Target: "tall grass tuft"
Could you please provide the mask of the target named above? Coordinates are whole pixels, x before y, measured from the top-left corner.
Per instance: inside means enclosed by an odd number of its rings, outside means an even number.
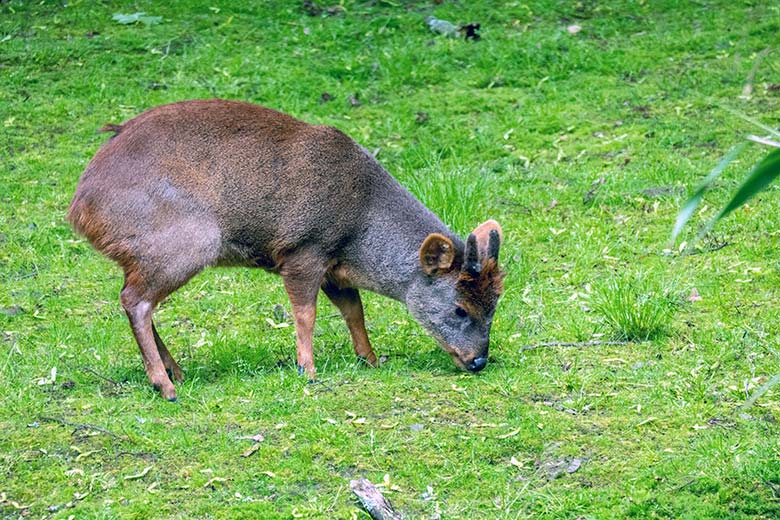
[[[601,315],[604,321],[612,330],[615,336],[625,341],[645,341],[665,335],[680,300],[666,291],[651,283],[647,277],[639,276],[634,278],[612,278],[594,292],[592,310]]]
[[[426,167],[405,175],[403,181],[406,186],[425,206],[438,215],[447,226],[461,236],[466,235],[482,221],[486,219],[486,192],[487,182],[483,174],[470,169],[456,168],[452,170],[444,169],[437,160]]]

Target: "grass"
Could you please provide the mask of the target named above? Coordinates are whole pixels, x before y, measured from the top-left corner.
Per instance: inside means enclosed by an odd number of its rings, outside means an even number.
[[[487,208],[489,186],[484,171],[471,171],[458,167],[445,169],[437,159],[430,164],[404,176],[403,170],[399,175],[400,179],[413,194],[430,209],[436,213],[451,229],[462,236],[466,236],[475,227],[474,222],[481,222],[488,219],[490,214]]]
[[[341,9],[311,17],[298,2],[57,2],[0,2],[0,412],[0,518],[367,518],[347,488],[351,478],[366,477],[382,489],[411,518],[775,518],[780,514],[777,386],[743,409],[749,396],[780,371],[779,267],[780,199],[775,185],[722,221],[691,255],[667,247],[676,212],[693,187],[753,127],[729,109],[778,127],[780,55],[771,45],[780,27],[780,10],[770,2],[455,2],[342,2]],[[335,125],[373,152],[386,167],[462,232],[491,216],[503,226],[502,262],[508,273],[493,328],[490,364],[477,376],[464,375],[397,303],[366,293],[367,324],[376,352],[388,361],[376,371],[355,362],[346,329],[329,303],[321,300],[315,338],[319,384],[309,385],[295,373],[293,328],[272,328],[264,318],[280,322],[277,305],[290,309],[278,278],[262,272],[236,269],[208,270],[172,296],[158,311],[158,328],[186,373],[176,405],[162,401],[149,386],[118,299],[121,273],[71,232],[63,216],[82,169],[106,137],[95,130],[167,101],[217,96],[261,103],[314,123]],[[555,347],[520,350],[530,343],[589,341],[609,332],[592,299],[625,309],[643,295],[626,282],[644,277],[650,289],[688,295],[695,286],[702,301],[683,303],[665,318],[665,332],[647,341],[579,348]],[[719,176],[683,235],[684,241],[724,203],[763,150],[747,150]],[[423,23],[428,14],[457,23],[480,22],[482,39],[471,43],[434,35]],[[118,25],[111,17],[143,11],[163,19],[157,24]],[[256,453],[241,457],[254,441],[242,437],[264,435]],[[616,291],[599,292],[608,280],[619,280]]]
[[[636,279],[626,279],[614,278],[599,286],[594,299],[593,311],[601,316],[617,339],[629,341],[645,341],[658,338],[668,333],[668,327],[680,302],[680,300],[654,286],[648,277],[640,274]]]

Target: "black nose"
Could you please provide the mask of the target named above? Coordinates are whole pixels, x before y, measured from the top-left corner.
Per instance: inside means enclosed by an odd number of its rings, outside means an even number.
[[[478,357],[473,360],[467,367],[468,371],[475,373],[480,371],[486,366],[487,362],[487,357]]]

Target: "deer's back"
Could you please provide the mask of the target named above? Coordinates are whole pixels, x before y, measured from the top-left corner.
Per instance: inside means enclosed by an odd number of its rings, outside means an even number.
[[[70,221],[100,249],[101,242],[114,242],[158,228],[175,227],[182,218],[218,230],[220,246],[217,261],[225,263],[251,263],[270,268],[288,251],[308,246],[326,255],[334,254],[364,228],[368,204],[379,192],[396,192],[396,184],[369,154],[341,132],[329,127],[313,126],[276,111],[246,103],[217,100],[199,100],[156,107],[115,128],[117,134],[99,150],[83,174],[69,212]]]

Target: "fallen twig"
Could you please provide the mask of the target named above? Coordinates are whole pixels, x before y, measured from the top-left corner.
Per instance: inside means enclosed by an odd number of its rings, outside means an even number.
[[[627,341],[614,341],[592,340],[593,341],[577,342],[548,342],[529,345],[521,347],[520,352],[521,352],[538,348],[551,347],[573,347],[580,348],[592,346],[611,345],[624,345],[630,343]]]
[[[681,490],[694,483],[697,482],[698,478],[692,478],[681,484],[672,488],[673,491],[677,491]]]
[[[112,379],[102,375],[96,371],[89,367],[82,367],[82,371],[88,372],[103,380],[108,382],[116,386],[120,386],[120,383],[117,382],[113,380]]]
[[[724,248],[732,244],[728,242],[724,241],[710,246],[705,248],[690,248],[686,247],[681,253],[681,256],[691,256],[708,253],[714,252]]]
[[[120,383],[117,382],[108,377],[103,375],[91,368],[87,366],[82,366],[80,367],[75,367],[85,372],[87,372],[99,378],[116,386],[120,386]],[[60,361],[69,368],[73,371],[74,366],[69,363],[63,356]]]
[[[389,500],[384,497],[371,482],[366,479],[362,478],[350,481],[350,487],[352,491],[358,498],[362,505],[374,520],[402,520],[403,516],[396,512]]]
[[[77,430],[82,429],[92,430],[107,434],[115,438],[133,443],[134,441],[128,437],[120,435],[99,426],[86,423],[75,423],[57,417],[39,416],[40,421],[55,422],[64,425],[73,427]]]

